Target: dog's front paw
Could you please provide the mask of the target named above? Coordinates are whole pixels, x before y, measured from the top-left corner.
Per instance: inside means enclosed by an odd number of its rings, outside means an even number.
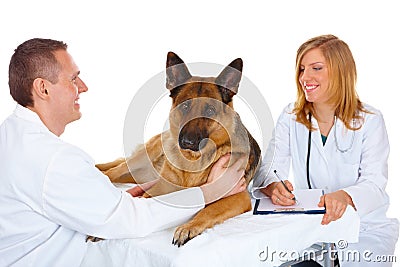
[[[105,239],[97,237],[91,236],[87,236],[86,241],[86,242],[90,242],[88,241],[93,242],[97,242]]]
[[[205,227],[202,227],[198,225],[192,225],[191,223],[187,223],[178,227],[175,231],[172,243],[178,246],[179,247],[185,244],[190,240],[199,235],[205,230]]]

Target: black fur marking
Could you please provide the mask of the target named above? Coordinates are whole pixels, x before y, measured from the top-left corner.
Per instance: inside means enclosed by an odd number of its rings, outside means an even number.
[[[230,103],[231,102],[233,97],[236,93],[233,92],[233,91],[221,86],[218,86],[218,90],[222,98],[222,102],[226,104]]]
[[[185,81],[189,80],[192,77],[186,65],[183,61],[179,56],[172,52],[169,52],[167,56],[166,69],[166,85],[167,89],[171,90],[178,86],[182,85]]]

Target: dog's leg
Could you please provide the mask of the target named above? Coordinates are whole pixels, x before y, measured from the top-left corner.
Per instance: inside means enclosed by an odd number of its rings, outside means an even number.
[[[122,163],[117,166],[102,172],[109,177],[110,181],[114,183],[136,183],[135,179],[134,178],[131,174],[127,164],[124,159]]]
[[[250,197],[247,191],[246,191],[224,198],[207,206],[202,210],[198,212],[196,216],[189,222],[178,227],[175,232],[173,240],[174,245],[182,246],[187,242],[201,233],[208,228],[211,228],[215,225],[223,222],[228,219],[248,211],[251,210],[251,202]]]
[[[146,191],[143,195],[143,197],[154,197],[158,196],[163,195],[174,192],[184,189],[184,187],[179,186],[172,183],[166,180],[162,179],[160,179],[153,187]]]
[[[107,176],[108,176],[111,182],[116,183],[136,183],[134,178],[133,177],[130,173],[126,163],[126,160],[123,158],[119,158],[116,160],[108,163],[100,164],[96,164],[96,167],[101,171]]]
[[[123,158],[119,158],[111,162],[100,164],[96,164],[95,166],[101,171],[106,171],[119,165],[124,162],[125,162],[125,159]]]

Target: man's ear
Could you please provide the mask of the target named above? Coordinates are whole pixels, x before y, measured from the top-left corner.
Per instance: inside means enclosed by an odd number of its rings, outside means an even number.
[[[47,89],[47,87],[48,81],[42,78],[37,78],[33,81],[32,88],[32,94],[37,96],[37,97],[41,99],[45,99],[47,98],[49,93]]]

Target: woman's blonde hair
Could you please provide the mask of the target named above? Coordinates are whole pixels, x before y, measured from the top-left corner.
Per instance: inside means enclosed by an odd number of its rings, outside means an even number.
[[[301,73],[301,61],[306,53],[313,49],[318,48],[325,58],[328,70],[329,83],[327,91],[329,95],[329,103],[335,107],[335,114],[344,124],[347,129],[356,130],[361,127],[363,119],[359,112],[367,112],[360,101],[356,91],[356,86],[357,74],[355,61],[347,44],[343,41],[333,35],[322,35],[310,39],[301,45],[297,51],[296,62],[296,74],[297,96],[293,111],[296,115],[296,121],[302,123],[310,130],[314,130],[311,123],[307,117],[309,112],[315,117],[317,117],[312,103],[307,101],[301,83],[300,85],[299,77]],[[352,123],[353,120],[357,123]]]

